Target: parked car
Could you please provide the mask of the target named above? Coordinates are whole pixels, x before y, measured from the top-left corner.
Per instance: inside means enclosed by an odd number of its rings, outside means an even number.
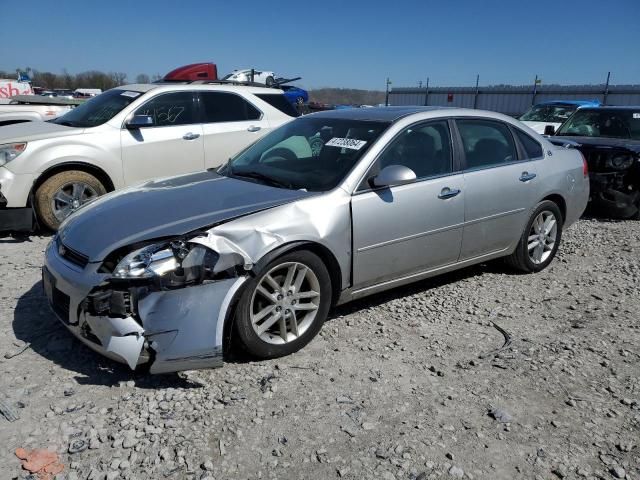
[[[275,82],[275,74],[271,71],[253,70],[253,81],[251,75],[251,69],[236,69],[231,73],[224,77],[222,80],[242,82],[250,82],[261,83],[271,87]]]
[[[31,229],[33,208],[42,226],[55,230],[68,215],[84,203],[104,193],[149,179],[216,167],[275,127],[291,120],[297,113],[279,89],[229,85],[169,83],[131,85],[115,88],[93,98],[51,122],[33,122],[0,127],[0,230],[15,229]]]
[[[153,373],[222,366],[224,336],[235,335],[253,357],[270,358],[297,352],[317,334],[332,306],[435,275],[504,256],[512,266],[526,272],[538,272],[549,265],[557,251],[563,231],[580,217],[587,202],[589,188],[582,156],[574,150],[557,147],[512,118],[496,113],[471,110],[418,107],[392,107],[321,112],[301,117],[273,131],[217,169],[150,182],[97,199],[69,217],[46,249],[43,282],[54,311],[73,334],[94,350],[132,367],[143,366]],[[331,137],[314,153],[308,140],[327,133]]]
[[[523,123],[531,128],[538,133],[542,134],[551,133],[559,128],[561,124],[565,121],[578,109],[584,107],[597,107],[601,103],[595,100],[591,101],[575,101],[569,100],[567,101],[552,101],[540,103],[533,106],[519,118]],[[549,131],[549,126],[553,127],[553,131]]]
[[[19,123],[33,121],[45,121],[54,119],[66,113],[81,102],[77,101],[68,101],[67,99],[51,98],[34,95],[19,95],[11,98],[8,104],[0,104],[0,126],[4,126]]]
[[[307,103],[309,99],[309,95],[307,91],[299,87],[294,86],[290,85],[280,85],[279,88],[283,90],[285,96],[294,106],[299,107]]]
[[[600,107],[598,108],[582,108],[573,114],[560,128],[555,137],[549,137],[550,141],[556,144],[569,146],[580,150],[585,157],[588,164],[591,187],[591,196],[590,209],[594,214],[617,218],[640,218],[640,107]]]

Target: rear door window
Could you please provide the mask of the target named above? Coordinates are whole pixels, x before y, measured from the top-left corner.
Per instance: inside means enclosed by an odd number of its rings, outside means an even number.
[[[193,92],[173,92],[156,96],[137,110],[133,115],[147,115],[152,117],[154,122],[153,127],[159,127],[185,125],[198,123],[195,107]]]
[[[241,96],[233,93],[221,92],[201,92],[200,96],[203,115],[203,123],[213,123],[257,120],[261,118],[262,114],[258,109]]]
[[[508,126],[500,122],[476,119],[457,119],[456,123],[462,140],[465,156],[467,170],[486,168],[497,166],[517,160],[516,148]]]

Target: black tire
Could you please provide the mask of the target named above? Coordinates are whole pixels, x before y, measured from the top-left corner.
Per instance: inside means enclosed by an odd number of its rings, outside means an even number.
[[[271,87],[275,82],[274,77],[272,76],[268,76],[265,81],[266,86]]]
[[[538,272],[546,268],[554,258],[560,243],[562,234],[563,219],[562,214],[557,204],[548,200],[546,200],[539,203],[531,215],[527,223],[515,250],[510,256],[506,257],[506,263],[515,269],[525,272],[530,273]],[[530,256],[528,247],[529,243],[529,237],[534,221],[544,212],[553,214],[556,220],[556,236],[555,241],[548,257],[543,261],[539,263],[535,263]]]
[[[87,172],[72,170],[58,173],[50,177],[41,184],[35,192],[34,205],[37,217],[40,223],[45,227],[51,230],[57,230],[62,220],[56,217],[53,208],[52,203],[57,192],[66,185],[77,183],[81,183],[88,186],[98,196],[102,195],[106,193],[106,189],[102,183],[95,177]]]
[[[269,262],[257,275],[247,282],[237,305],[234,328],[243,347],[252,356],[263,359],[280,357],[298,351],[312,340],[320,330],[328,314],[332,300],[332,289],[330,275],[323,261],[314,253],[304,250],[289,252]],[[311,270],[317,278],[320,290],[319,304],[312,322],[300,336],[294,340],[279,344],[270,343],[262,339],[254,329],[251,319],[252,301],[254,297],[254,293],[267,273],[272,271],[280,265],[292,262],[302,264]]]

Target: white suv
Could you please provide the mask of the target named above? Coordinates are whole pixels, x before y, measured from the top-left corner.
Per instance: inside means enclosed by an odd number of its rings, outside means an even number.
[[[0,230],[26,230],[31,228],[33,208],[40,223],[54,231],[66,217],[81,205],[96,196],[149,179],[197,171],[218,166],[272,129],[289,121],[298,114],[279,89],[215,84],[130,84],[107,91],[51,122],[33,122],[0,127]]]

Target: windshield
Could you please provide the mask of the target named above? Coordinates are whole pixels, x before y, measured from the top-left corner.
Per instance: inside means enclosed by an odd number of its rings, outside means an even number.
[[[315,118],[311,116],[298,119],[284,125],[263,138],[232,159],[217,172],[221,174],[238,178],[243,178],[283,188],[302,189],[309,191],[327,191],[336,187],[387,127],[389,123],[381,122],[323,118]]]
[[[609,110],[601,108],[596,110],[579,110],[558,130],[557,135],[571,136],[603,137],[640,140],[640,107],[636,110],[630,109],[626,110]]]
[[[576,105],[563,105],[541,104],[533,106],[519,118],[522,121],[532,121],[556,123],[562,123],[579,107]]]
[[[101,125],[108,121],[121,111],[140,96],[143,92],[132,91],[120,89],[112,89],[94,97],[60,117],[54,120],[53,123],[73,127],[87,128]]]

